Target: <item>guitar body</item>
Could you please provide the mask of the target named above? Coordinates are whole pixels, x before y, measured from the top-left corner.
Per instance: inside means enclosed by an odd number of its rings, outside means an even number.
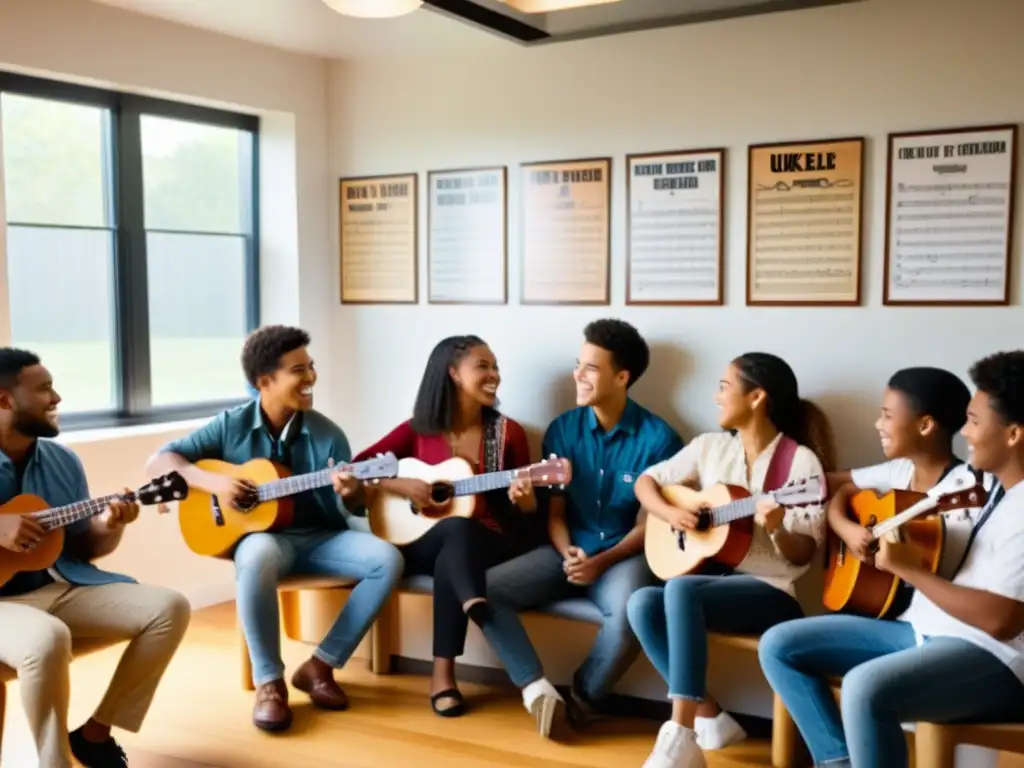
[[[192,488],[187,497],[179,502],[178,516],[181,533],[188,547],[197,554],[215,557],[228,557],[242,538],[251,533],[283,530],[291,524],[294,516],[294,505],[291,497],[263,502],[244,512],[220,504],[216,497],[199,489]],[[204,471],[235,478],[248,480],[256,486],[290,476],[289,470],[267,459],[254,459],[240,465],[217,460],[204,459],[195,464]]]
[[[827,541],[827,562],[822,603],[830,610],[877,618],[885,616],[893,604],[899,590],[900,578],[864,563],[850,553],[838,535],[829,529]],[[902,490],[894,490],[884,494],[869,489],[858,492],[850,501],[849,518],[864,527],[869,528],[892,518],[924,498],[925,494]],[[899,528],[900,540],[919,551],[923,568],[933,573],[938,570],[945,539],[944,519],[940,514],[912,519]]]
[[[17,572],[44,570],[54,565],[62,552],[65,535],[64,528],[56,528],[46,533],[36,546],[31,551],[23,553],[0,548],[0,586],[6,584]],[[50,505],[41,498],[30,494],[24,494],[15,497],[0,507],[0,515],[24,515],[49,509]]]
[[[473,467],[462,458],[454,457],[439,464],[431,465],[414,458],[404,458],[399,461],[398,479],[418,479],[434,486],[433,496],[437,505],[420,511],[415,510],[408,499],[381,491],[369,509],[369,522],[371,531],[380,538],[398,546],[406,545],[419,539],[441,520],[451,517],[472,517],[476,506],[477,495],[450,497],[449,483],[474,477]]]
[[[702,517],[697,529],[680,534],[672,529],[670,524],[652,515],[647,515],[645,535],[645,554],[652,572],[663,581],[697,571],[707,561],[712,560],[728,567],[737,567],[748,553],[754,532],[754,520],[749,517],[711,528],[706,512]],[[672,505],[683,508],[698,507],[703,510],[709,510],[749,496],[749,492],[741,487],[719,484],[700,491],[679,485],[668,485],[661,488],[662,496]]]

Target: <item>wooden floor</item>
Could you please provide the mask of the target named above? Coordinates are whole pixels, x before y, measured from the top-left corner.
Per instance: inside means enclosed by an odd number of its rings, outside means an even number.
[[[357,661],[337,674],[353,702],[350,711],[340,713],[321,712],[310,707],[300,692],[291,697],[296,719],[291,732],[279,735],[262,734],[249,723],[253,695],[240,689],[238,669],[238,646],[231,603],[197,612],[184,643],[166,675],[141,734],[118,734],[134,768],[278,768],[289,766],[345,768],[383,768],[402,765],[477,768],[515,766],[639,768],[652,748],[658,723],[627,720],[606,723],[577,743],[562,745],[543,740],[534,733],[531,721],[514,692],[467,685],[463,689],[476,709],[462,718],[443,720],[429,710],[425,677],[375,677]],[[72,667],[71,726],[86,719],[100,698],[121,653],[120,647],[77,660]],[[3,768],[29,768],[35,765],[34,751],[21,708],[16,685],[11,683],[1,762]],[[768,742],[756,741],[709,755],[708,764],[714,768],[770,765]],[[291,670],[309,654],[309,647],[285,641],[284,658]]]

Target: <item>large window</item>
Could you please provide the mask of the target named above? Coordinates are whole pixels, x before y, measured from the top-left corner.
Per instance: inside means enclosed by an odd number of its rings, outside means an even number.
[[[0,73],[0,147],[6,207],[7,284],[13,345],[37,351],[54,375],[66,427],[154,421],[202,415],[247,397],[238,357],[244,336],[258,324],[256,144],[258,120],[252,116]]]

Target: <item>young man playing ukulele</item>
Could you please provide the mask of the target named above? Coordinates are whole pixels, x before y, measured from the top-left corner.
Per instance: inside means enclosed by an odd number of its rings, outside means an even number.
[[[334,679],[333,670],[345,664],[373,622],[401,576],[404,563],[398,549],[370,534],[347,529],[345,512],[362,510],[362,487],[349,473],[337,472],[332,488],[308,491],[294,497],[295,516],[289,531],[248,534],[233,550],[238,585],[237,608],[251,658],[256,696],[252,720],[257,727],[269,731],[287,730],[292,720],[280,651],[277,585],[283,577],[296,573],[359,580],[345,607],[313,655],[294,672],[291,685],[308,694],[316,706],[339,711],[348,707],[348,697]],[[308,351],[309,335],[301,329],[277,325],[257,329],[245,342],[241,360],[248,382],[259,391],[259,398],[220,414],[199,430],[162,448],[146,465],[153,476],[178,470],[192,486],[217,496],[221,505],[245,510],[255,502],[255,488],[249,483],[200,469],[193,464],[202,459],[217,459],[239,465],[255,458],[270,459],[290,469],[293,474],[304,474],[352,460],[349,443],[341,428],[312,408],[317,373]]]
[[[603,616],[602,627],[586,660],[574,676],[568,710],[570,722],[580,726],[628,668],[640,649],[627,620],[626,605],[631,594],[654,579],[643,556],[645,520],[634,494],[633,482],[645,469],[677,453],[684,446],[680,437],[666,422],[629,398],[628,392],[649,366],[649,347],[634,327],[617,319],[604,319],[589,323],[574,374],[578,407],[555,418],[543,438],[543,454],[570,458],[574,475],[565,492],[540,493],[548,498],[550,543],[488,571],[488,595],[496,609],[521,611],[575,596],[585,596],[595,603]],[[523,631],[514,647],[521,648],[522,665],[539,665]],[[524,690],[524,699],[545,693],[550,684],[544,679]]]
[[[164,588],[139,585],[127,576],[101,571],[90,562],[113,552],[120,542],[125,525],[135,520],[140,508],[133,502],[117,501],[101,515],[66,526],[63,552],[51,570],[18,573],[0,588],[0,662],[17,670],[23,703],[39,756],[39,764],[48,768],[71,768],[73,757],[86,768],[123,768],[129,764],[124,752],[110,734],[112,726],[138,732],[163,673],[184,636],[190,617],[190,605],[182,595]],[[91,498],[82,464],[73,452],[52,440],[59,433],[57,407],[60,401],[50,374],[33,352],[0,347],[0,504],[23,494],[38,495],[53,508]],[[72,638],[130,641],[101,704],[90,719],[68,736],[67,719]],[[21,554],[33,550],[48,532],[29,516],[0,514],[0,548]]]

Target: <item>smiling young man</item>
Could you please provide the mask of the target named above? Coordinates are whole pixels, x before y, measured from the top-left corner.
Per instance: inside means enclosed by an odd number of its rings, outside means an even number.
[[[684,446],[680,437],[666,422],[634,402],[627,393],[648,368],[650,352],[646,342],[633,326],[616,318],[590,322],[574,373],[577,407],[554,419],[543,438],[543,454],[570,458],[574,475],[565,492],[537,493],[547,497],[550,543],[488,571],[488,595],[495,604],[520,611],[575,596],[585,596],[595,603],[604,619],[593,647],[572,681],[569,713],[571,722],[582,724],[638,655],[640,649],[627,620],[626,605],[631,594],[654,579],[643,557],[644,519],[634,493],[633,482],[645,469],[677,453]]]
[[[921,568],[916,554],[906,546],[883,539],[873,564],[911,584],[916,590],[907,616],[893,622],[846,615],[821,616],[782,623],[762,635],[758,652],[767,679],[785,703],[809,747],[815,764],[869,768],[909,764],[901,722],[1020,722],[1024,713],[1024,351],[998,353],[976,363],[969,372],[976,387],[962,432],[970,451],[970,465],[998,480],[972,530],[962,561],[951,580]],[[830,676],[844,675],[841,711],[826,681]]]
[[[168,589],[139,585],[127,576],[101,571],[90,562],[113,552],[120,542],[125,525],[137,519],[139,505],[119,500],[100,515],[66,527],[64,548],[53,568],[16,574],[0,588],[0,662],[17,670],[22,701],[39,756],[39,764],[48,768],[71,768],[73,755],[85,768],[123,768],[128,765],[127,756],[110,735],[112,726],[138,732],[158,685],[188,626],[191,606],[183,596]],[[36,494],[53,507],[90,499],[88,484],[81,462],[73,452],[51,439],[59,435],[57,407],[61,401],[50,374],[37,356],[29,351],[0,347],[0,504],[22,494]],[[67,721],[72,637],[129,642],[101,704],[89,720],[68,736]],[[18,553],[30,552],[47,532],[30,516],[2,515],[0,519],[0,547]]]
[[[404,560],[396,548],[371,534],[347,529],[345,511],[359,512],[362,506],[362,486],[346,473],[338,472],[332,488],[309,491],[295,497],[295,518],[289,531],[251,534],[240,542],[233,553],[238,585],[237,606],[250,654],[257,693],[253,714],[254,725],[269,732],[287,729],[292,721],[280,650],[277,586],[284,575],[303,574],[355,579],[359,581],[338,618],[311,657],[292,675],[292,686],[308,694],[316,706],[339,711],[348,707],[348,697],[334,679],[333,669],[343,667],[371,625],[402,574]],[[239,465],[254,458],[269,458],[289,468],[293,474],[303,474],[352,460],[348,439],[337,425],[312,408],[316,372],[307,348],[311,340],[305,330],[275,324],[253,332],[244,345],[241,362],[248,382],[259,391],[259,398],[223,413],[193,433],[164,447],[146,466],[152,475],[178,470],[192,486],[218,496],[221,503],[245,509],[255,490],[245,483],[197,468],[194,463],[202,459],[219,459]]]

